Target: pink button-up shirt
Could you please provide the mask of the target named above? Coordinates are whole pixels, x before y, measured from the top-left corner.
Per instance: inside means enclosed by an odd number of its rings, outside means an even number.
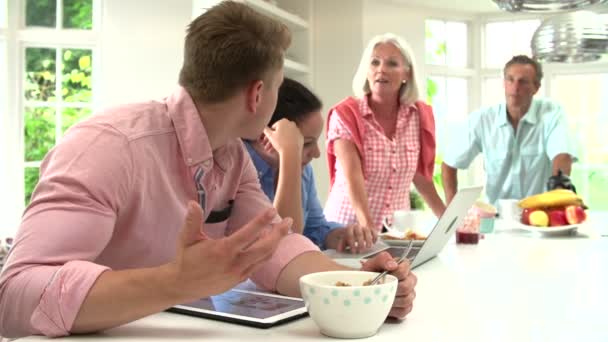
[[[391,139],[387,138],[382,127],[377,121],[365,98],[359,101],[359,111],[363,119],[365,132],[362,131],[365,175],[365,188],[368,198],[369,208],[375,228],[380,231],[384,217],[391,219],[395,210],[410,210],[409,191],[418,165],[420,149],[420,130],[419,113],[415,105],[403,105],[399,107],[396,124],[395,136]],[[335,181],[330,191],[324,212],[328,220],[339,222],[346,225],[357,222],[355,212],[348,195],[348,183],[343,169],[340,163],[335,163]],[[354,140],[349,127],[340,119],[340,115],[331,115],[327,133],[327,139],[328,151],[333,153],[333,142],[339,139]]]
[[[214,239],[229,235],[265,209],[272,206],[260,188],[255,169],[240,141],[236,139],[216,151],[211,150],[206,132],[192,99],[182,87],[164,100],[123,106],[105,111],[73,127],[58,145],[46,157],[41,167],[41,177],[30,205],[25,212],[22,223],[0,279],[0,334],[6,337],[39,334],[58,336],[68,334],[82,303],[99,275],[104,271],[157,266],[172,260],[175,254],[177,237],[182,226],[188,200],[199,200],[194,175],[200,167],[204,173],[200,183],[205,190],[205,214],[225,208],[229,200],[235,200],[229,220],[204,226],[205,233]],[[316,246],[300,234],[290,234],[282,240],[274,256],[254,274],[253,279],[260,287],[273,290],[280,271],[295,257],[307,251],[317,250]],[[201,260],[201,267],[213,260]]]

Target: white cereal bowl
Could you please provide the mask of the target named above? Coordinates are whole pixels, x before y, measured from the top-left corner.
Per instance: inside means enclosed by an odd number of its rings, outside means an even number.
[[[386,276],[383,284],[368,286],[362,286],[363,283],[374,278],[379,273],[359,271],[328,271],[309,274],[300,278],[300,289],[309,314],[324,335],[339,338],[362,338],[374,335],[386,319],[394,301],[398,283],[397,278],[391,275]],[[353,286],[336,286],[337,282],[347,283]]]

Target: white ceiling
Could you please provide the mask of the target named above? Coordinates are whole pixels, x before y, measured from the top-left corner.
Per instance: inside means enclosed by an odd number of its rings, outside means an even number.
[[[446,10],[452,10],[462,12],[480,13],[499,12],[500,10],[492,0],[391,0],[393,2],[416,7]]]

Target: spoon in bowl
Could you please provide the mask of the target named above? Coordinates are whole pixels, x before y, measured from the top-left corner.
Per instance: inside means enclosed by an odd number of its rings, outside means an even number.
[[[401,256],[397,261],[397,264],[399,264],[403,262],[403,261],[407,259],[407,256],[411,250],[412,249],[414,240],[410,240],[407,246]],[[380,279],[381,279],[390,271],[383,271],[370,282],[369,285],[374,285],[378,283]]]

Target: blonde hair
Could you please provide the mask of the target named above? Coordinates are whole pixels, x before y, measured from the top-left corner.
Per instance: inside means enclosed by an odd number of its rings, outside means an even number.
[[[225,100],[252,81],[265,79],[272,70],[280,70],[283,66],[284,53],[291,43],[291,34],[287,26],[278,21],[257,12],[246,5],[232,1],[223,1],[219,4],[211,8],[190,23],[185,41],[183,65],[179,77],[179,84],[186,88],[194,99],[210,103],[215,103]]]
[[[378,44],[385,43],[389,43],[394,45],[399,50],[405,61],[406,67],[410,73],[410,79],[400,88],[400,103],[409,104],[413,103],[419,99],[419,90],[415,72],[416,64],[412,50],[408,43],[403,38],[391,33],[386,33],[376,36],[371,39],[363,53],[360,63],[352,82],[352,88],[355,96],[362,98],[371,92],[367,78],[367,73],[369,69],[370,62],[374,49]]]

